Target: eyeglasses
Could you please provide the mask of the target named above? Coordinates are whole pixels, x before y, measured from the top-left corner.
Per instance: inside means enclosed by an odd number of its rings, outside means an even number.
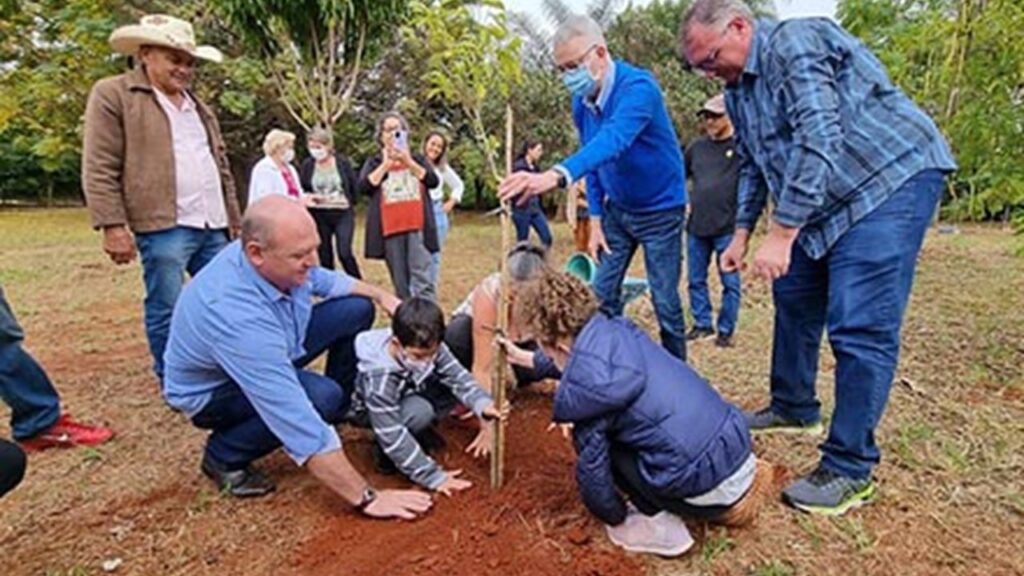
[[[723,117],[723,114],[714,113],[707,111],[702,111],[700,114],[703,121],[711,121],[719,119]]]
[[[708,74],[712,73],[712,68],[715,64],[725,43],[725,37],[729,30],[728,27],[724,29],[719,37],[719,41],[716,47],[711,50],[706,57],[696,64],[690,64],[688,60],[684,57],[682,61],[683,66],[686,71],[697,72]]]
[[[599,44],[593,42],[579,58],[572,62],[560,65],[556,65],[556,71],[561,74],[575,70],[582,66],[589,53],[599,46]]]

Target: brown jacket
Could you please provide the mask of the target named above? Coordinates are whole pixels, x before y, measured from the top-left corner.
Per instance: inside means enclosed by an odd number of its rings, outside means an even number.
[[[137,68],[130,72],[101,80],[95,84],[90,94],[86,110],[82,167],[82,183],[94,228],[126,224],[135,232],[150,232],[172,228],[177,222],[175,167],[170,124],[143,69]],[[198,113],[205,126],[212,152],[219,169],[229,225],[236,228],[240,223],[240,209],[223,139],[216,119],[210,109],[190,93],[197,106]]]

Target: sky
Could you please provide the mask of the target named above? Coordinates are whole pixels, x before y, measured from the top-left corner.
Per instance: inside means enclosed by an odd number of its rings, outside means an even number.
[[[785,18],[800,16],[826,16],[835,17],[836,0],[775,0],[776,8],[780,17]],[[542,4],[541,0],[505,0],[505,4],[508,9],[533,14],[539,20],[543,19],[544,15],[540,7]],[[567,4],[581,11],[589,4],[591,0],[566,0]],[[647,4],[649,0],[632,0],[635,5]],[[624,6],[629,2],[623,2]]]

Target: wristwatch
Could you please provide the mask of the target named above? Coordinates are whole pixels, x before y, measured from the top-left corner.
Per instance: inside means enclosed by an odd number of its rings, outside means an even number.
[[[360,500],[355,507],[358,511],[363,512],[372,502],[376,500],[378,493],[373,487],[368,485],[363,491]]]
[[[558,174],[557,187],[560,188],[566,188],[567,184],[567,180],[565,174],[564,174],[560,172]]]

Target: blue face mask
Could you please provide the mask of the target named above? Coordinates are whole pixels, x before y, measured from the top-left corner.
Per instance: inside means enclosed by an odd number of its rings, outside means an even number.
[[[593,93],[596,87],[597,81],[591,74],[587,66],[583,64],[574,69],[562,73],[561,78],[563,82],[573,96],[586,97]]]

